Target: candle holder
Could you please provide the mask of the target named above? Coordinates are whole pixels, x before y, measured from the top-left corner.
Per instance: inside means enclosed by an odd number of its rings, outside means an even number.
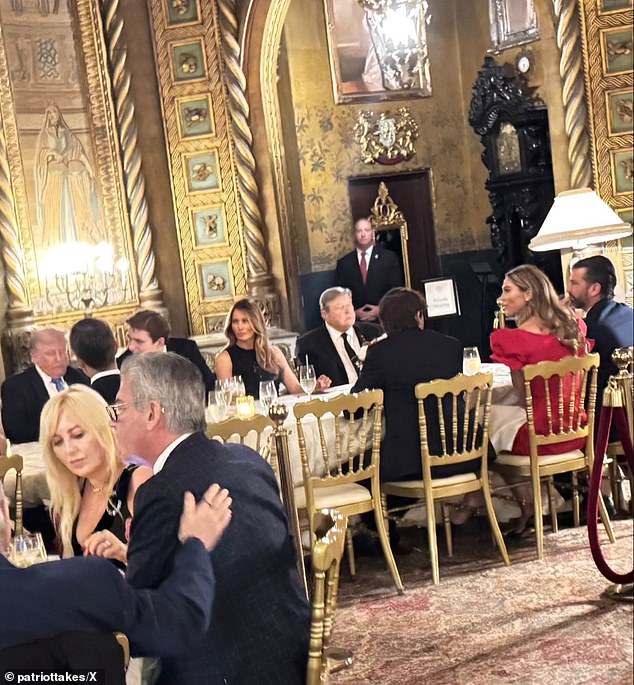
[[[248,395],[246,396],[240,396],[236,398],[236,414],[238,418],[246,419],[255,416],[255,397]]]

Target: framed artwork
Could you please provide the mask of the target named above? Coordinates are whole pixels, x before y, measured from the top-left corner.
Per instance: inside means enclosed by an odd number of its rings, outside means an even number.
[[[226,246],[228,242],[226,223],[222,206],[218,205],[201,208],[192,209],[191,215],[194,243],[195,247]]]
[[[232,297],[233,293],[232,272],[230,262],[230,257],[225,259],[213,262],[208,262],[200,264],[201,291],[201,298],[204,300],[217,300]]]
[[[175,99],[178,113],[178,118],[179,136],[183,139],[190,139],[202,137],[210,135],[214,135],[213,112],[210,95],[208,94],[203,96],[180,98]]]
[[[632,7],[632,0],[599,0],[599,12],[602,14],[628,9]]]
[[[335,103],[426,97],[432,95],[425,23],[427,3],[421,0],[420,5],[410,11],[410,16],[400,18],[411,26],[408,36],[416,47],[408,53],[419,55],[416,64],[406,63],[398,64],[393,52],[382,59],[376,46],[383,48],[392,42],[386,34],[389,30],[384,14],[371,8],[372,3],[358,0],[324,0],[330,65]],[[371,9],[363,9],[364,3]]]
[[[614,192],[616,194],[623,194],[632,193],[634,178],[634,157],[631,149],[627,149],[611,153],[612,173]]]
[[[178,83],[183,82],[187,82],[205,79],[207,74],[203,45],[201,40],[191,40],[184,43],[174,43],[170,45],[169,53],[171,58],[170,62],[173,80]]]
[[[613,91],[606,92],[606,105],[608,128],[608,134],[611,135],[631,134],[633,129],[634,107],[634,95],[630,88]]]
[[[631,27],[625,28],[608,29],[601,31],[600,35],[603,70],[604,74],[609,75],[630,72],[633,70],[633,40]]]
[[[187,185],[188,193],[215,190],[220,190],[220,178],[217,152],[214,150],[198,153],[184,156],[185,174]]]
[[[164,4],[166,15],[166,23],[168,27],[197,23],[200,17],[200,12],[198,0],[164,0]]]
[[[498,53],[502,50],[535,41],[539,39],[539,26],[533,0],[489,0],[489,9],[490,31],[492,47],[491,52]]]
[[[456,282],[451,278],[439,278],[422,281],[423,289],[426,302],[426,318],[437,318],[460,315],[460,309]]]

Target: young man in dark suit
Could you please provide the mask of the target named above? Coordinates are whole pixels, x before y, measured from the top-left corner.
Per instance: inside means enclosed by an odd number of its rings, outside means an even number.
[[[94,318],[85,318],[74,324],[70,332],[70,346],[78,362],[80,369],[89,377],[91,387],[96,391],[109,403],[114,403],[120,384],[120,372],[115,360],[117,348],[117,343],[111,328],[107,322]]]
[[[195,366],[175,353],[149,353],[134,355],[124,364],[113,424],[122,456],[136,454],[153,466],[154,476],[137,490],[128,554],[127,580],[134,588],[156,588],[174,566],[179,512],[184,491],[190,491],[198,498],[213,481],[231,490],[233,515],[231,525],[211,556],[216,578],[216,593],[211,625],[203,639],[192,643],[181,655],[163,659],[160,685],[222,685],[226,683],[282,683],[289,685],[304,683],[309,634],[309,608],[302,583],[297,572],[295,548],[272,469],[261,456],[246,446],[211,441],[205,436],[204,388]]]
[[[337,261],[335,279],[337,285],[350,289],[357,320],[362,321],[376,321],[378,317],[378,304],[382,296],[391,288],[403,285],[402,268],[395,253],[375,245],[375,236],[369,218],[363,218],[356,221],[354,227],[354,235],[355,249]]]
[[[95,557],[76,557],[19,569],[0,554],[0,604],[3,615],[11,618],[0,622],[0,676],[3,668],[22,668],[49,667],[61,660],[60,666],[71,666],[76,658],[86,651],[86,635],[110,631],[122,631],[129,637],[132,655],[158,656],[181,653],[203,636],[211,619],[215,582],[209,554],[229,523],[231,498],[217,485],[212,485],[197,505],[191,493],[187,495],[178,527],[178,537],[175,541],[175,562],[166,578],[155,590],[134,590],[110,561]],[[0,542],[3,538],[2,529],[10,524],[0,505]],[[62,635],[73,630],[73,636]]]
[[[332,287],[323,292],[320,297],[320,311],[325,324],[297,338],[296,355],[300,363],[304,364],[306,359],[314,366],[316,375],[321,378],[322,387],[341,385],[356,382],[361,364],[358,354],[361,348],[368,342],[376,338],[380,331],[379,327],[370,323],[355,323],[355,314],[350,290],[340,287]]]
[[[88,384],[88,378],[80,371],[69,366],[68,348],[64,332],[53,328],[33,331],[30,342],[30,354],[33,365],[24,371],[6,379],[1,388],[2,408],[2,421],[6,437],[14,443],[36,442],[39,438],[40,416],[43,407],[50,397],[76,383]]]
[[[122,362],[132,354],[153,351],[164,351],[173,352],[191,361],[200,371],[207,392],[214,391],[216,376],[209,368],[200,351],[195,341],[186,338],[170,337],[170,326],[166,318],[159,313],[151,310],[140,310],[127,320],[128,330],[128,349],[116,359],[119,367],[121,367]]]

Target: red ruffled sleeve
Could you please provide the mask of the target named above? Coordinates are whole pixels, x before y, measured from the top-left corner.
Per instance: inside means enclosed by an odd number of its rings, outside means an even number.
[[[491,359],[495,362],[505,364],[512,370],[518,370],[524,367],[527,363],[524,351],[518,343],[517,336],[517,329],[503,328],[493,332],[490,337],[491,355]]]

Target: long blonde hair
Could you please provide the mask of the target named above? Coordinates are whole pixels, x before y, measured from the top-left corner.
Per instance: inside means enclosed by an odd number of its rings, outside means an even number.
[[[264,369],[272,373],[277,373],[281,370],[275,360],[273,348],[269,342],[265,320],[257,304],[246,298],[236,302],[231,309],[227,317],[225,329],[225,335],[228,341],[227,348],[237,344],[237,340],[232,328],[232,317],[235,310],[239,310],[245,312],[248,317],[254,332],[254,348],[258,365]]]
[[[74,524],[79,516],[84,480],[76,476],[56,457],[52,443],[63,414],[68,414],[85,432],[94,436],[102,450],[107,474],[107,482],[103,492],[111,493],[123,464],[118,452],[115,438],[106,409],[107,403],[98,393],[83,385],[74,385],[52,397],[44,406],[40,420],[40,443],[46,468],[46,477],[50,495],[50,508],[53,521],[62,546],[62,557],[73,556],[72,537]]]
[[[575,353],[583,347],[584,337],[572,310],[561,302],[552,284],[546,275],[534,265],[527,264],[518,266],[507,273],[506,277],[514,283],[522,292],[531,294],[533,298],[526,302],[526,307],[515,317],[519,326],[533,316],[539,317],[543,327],[558,338],[561,343],[572,349]]]

